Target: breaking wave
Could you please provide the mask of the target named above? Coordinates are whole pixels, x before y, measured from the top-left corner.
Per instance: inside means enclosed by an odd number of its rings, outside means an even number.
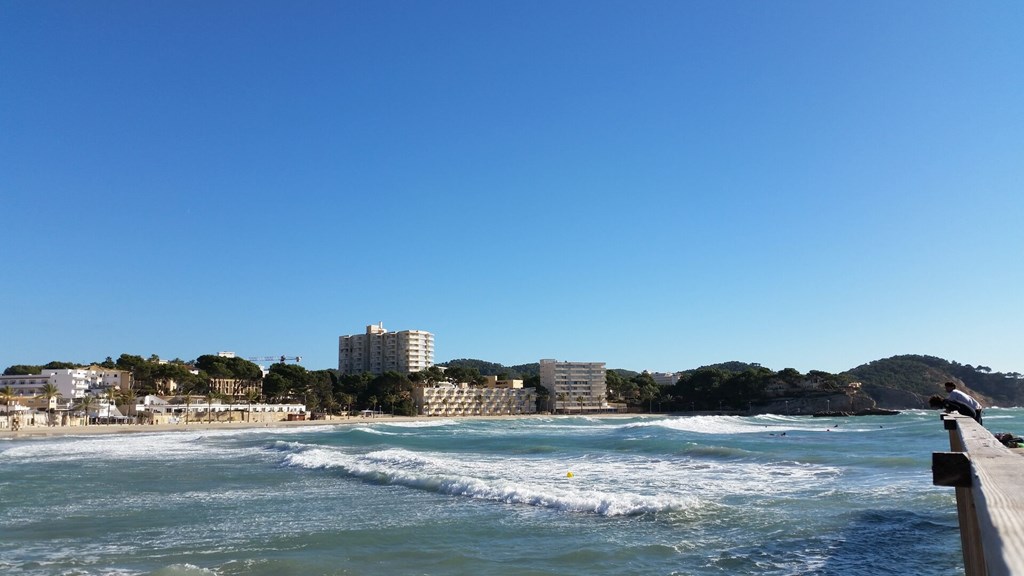
[[[596,483],[584,480],[577,482],[571,472],[560,469],[556,471],[547,466],[538,473],[524,475],[521,469],[529,463],[476,462],[466,465],[454,465],[451,459],[436,455],[419,454],[400,449],[390,449],[358,455],[322,448],[312,448],[285,455],[283,465],[308,469],[335,470],[362,481],[401,486],[443,494],[511,504],[535,506],[571,512],[590,513],[605,516],[627,516],[670,511],[684,511],[700,506],[700,501],[697,497],[658,493],[646,494],[620,490],[601,490]]]

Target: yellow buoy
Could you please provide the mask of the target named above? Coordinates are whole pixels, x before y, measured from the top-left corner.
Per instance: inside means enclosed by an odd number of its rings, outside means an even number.
[[[574,476],[572,472],[570,470],[567,474],[567,475],[568,478],[572,478]]]

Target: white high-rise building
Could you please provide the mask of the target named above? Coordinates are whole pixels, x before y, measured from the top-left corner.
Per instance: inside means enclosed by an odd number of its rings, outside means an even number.
[[[412,373],[424,370],[433,365],[434,341],[433,333],[420,330],[408,330],[389,333],[381,324],[366,326],[366,333],[339,337],[339,360],[338,367],[341,374],[360,374],[365,372],[380,374],[390,371],[402,373]]]
[[[540,383],[549,393],[548,408],[555,412],[578,413],[604,411],[611,409],[607,401],[606,394],[607,388],[605,362],[562,362],[544,358],[540,362]]]

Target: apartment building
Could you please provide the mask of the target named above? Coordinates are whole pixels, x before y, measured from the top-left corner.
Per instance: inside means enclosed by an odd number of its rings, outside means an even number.
[[[81,398],[91,391],[95,394],[99,391],[115,387],[126,388],[131,382],[131,372],[93,367],[88,368],[64,369],[43,369],[39,375],[10,375],[0,376],[0,387],[10,385],[16,396],[29,398],[40,395],[46,383],[55,385],[65,403]]]
[[[614,409],[607,402],[606,368],[604,362],[568,362],[542,358],[540,362],[540,383],[549,393],[548,409],[553,412],[570,413],[605,412]]]
[[[254,392],[258,394],[262,394],[262,380],[245,380],[229,378],[213,378],[209,380],[211,391],[224,396],[232,398],[243,398],[250,392]]]
[[[395,332],[389,332],[380,324],[366,326],[366,333],[339,337],[339,356],[338,367],[341,374],[360,374],[365,372],[380,374],[391,371],[408,374],[424,370],[433,365],[434,341],[433,333],[420,330],[407,330]]]

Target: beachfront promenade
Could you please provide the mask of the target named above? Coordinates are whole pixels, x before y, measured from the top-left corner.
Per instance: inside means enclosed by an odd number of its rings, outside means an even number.
[[[290,421],[286,420],[266,421],[241,421],[221,422],[191,421],[187,423],[167,424],[103,424],[52,426],[39,425],[33,426],[24,426],[15,432],[6,428],[0,429],[0,438],[23,438],[41,436],[68,436],[127,433],[143,433],[209,430],[229,430],[233,429],[291,427],[366,424],[376,422],[393,422],[423,420],[424,417],[408,417],[385,415],[373,417],[350,416],[337,416],[321,420],[300,420]]]
[[[532,418],[562,418],[577,417],[578,415],[527,414],[505,415],[441,416],[393,416],[389,414],[380,414],[373,416],[331,416],[326,419],[310,420],[281,420],[261,422],[253,421],[209,422],[191,421],[187,424],[101,424],[58,426],[23,426],[17,432],[6,428],[0,429],[0,439],[12,439],[45,436],[68,436],[131,433],[175,432],[209,430],[225,430],[255,428],[280,428],[346,425],[364,425],[374,423],[423,422],[440,421],[449,419],[462,421],[473,420],[502,420]],[[587,416],[605,419],[653,416],[648,414],[624,414],[602,413]]]
[[[954,413],[942,415],[942,422],[949,435],[951,451],[933,453],[933,484],[955,488],[965,568],[967,576],[981,576],[1024,575],[1024,492],[1020,483],[1024,475],[1024,449],[1008,449],[986,429],[971,418]]]

